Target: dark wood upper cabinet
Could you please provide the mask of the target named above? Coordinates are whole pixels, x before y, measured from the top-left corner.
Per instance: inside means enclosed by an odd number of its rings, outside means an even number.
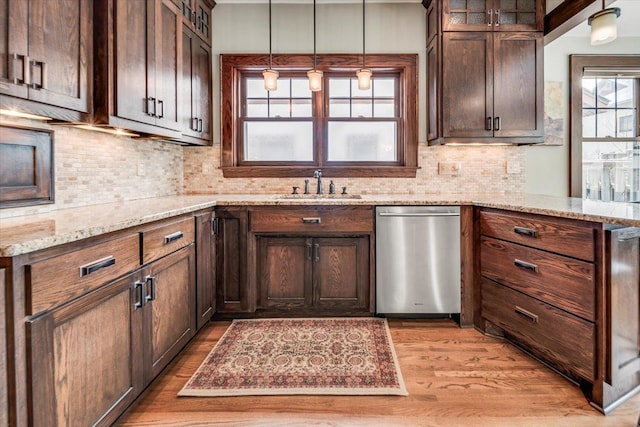
[[[172,0],[180,7],[184,18],[185,24],[188,27],[193,31],[208,44],[211,45],[211,12],[216,3],[212,0]]]
[[[211,90],[212,73],[211,64],[211,48],[203,40],[198,37],[185,25],[182,34],[182,69],[183,99],[181,110],[181,124],[183,131],[183,138],[194,144],[212,145]]]
[[[511,31],[520,25],[501,25],[500,31],[484,27],[475,31],[467,31],[466,24],[448,25],[454,4],[467,4],[471,5],[499,3],[503,19],[508,16],[506,12],[508,2],[495,2],[435,1],[426,2],[427,12],[427,98],[428,114],[427,137],[430,144],[455,143],[540,143],[544,141],[543,122],[544,73],[543,66],[543,31]],[[518,6],[532,3],[536,10],[544,9],[540,0],[528,2],[517,2]],[[475,15],[469,9],[464,12],[455,12],[470,19]],[[461,29],[466,31],[446,31],[447,25],[451,28]],[[442,17],[442,30],[441,23],[436,17]]]
[[[93,27],[92,22],[93,0],[36,0],[22,1],[0,0],[0,94],[0,108],[17,108],[32,113],[70,121],[86,120],[91,110],[91,86],[93,55]]]
[[[443,12],[443,31],[542,31],[544,27],[544,20],[545,2],[537,0],[442,0]]]

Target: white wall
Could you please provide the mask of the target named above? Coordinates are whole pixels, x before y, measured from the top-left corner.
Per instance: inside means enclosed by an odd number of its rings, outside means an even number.
[[[426,30],[425,9],[420,3],[404,4],[384,4],[376,3],[366,5],[366,52],[371,53],[419,53],[419,141],[426,141],[426,83],[425,64]],[[214,112],[220,112],[219,53],[269,53],[268,3],[259,4],[218,4],[212,13],[214,74],[213,78]],[[362,53],[362,5],[358,3],[345,4],[317,4],[316,20],[317,32],[316,42],[318,53]],[[273,53],[313,53],[313,14],[312,1],[304,4],[272,4],[272,39]],[[214,144],[220,144],[219,114],[214,114],[214,121]]]
[[[569,176],[570,172],[569,109],[570,82],[569,54],[588,54],[601,55],[624,54],[640,54],[640,37],[622,37],[608,44],[601,46],[591,46],[588,38],[563,36],[549,44],[545,48],[545,82],[561,82],[563,87],[563,104],[565,112],[565,141],[563,146],[537,146],[527,147],[525,157],[527,165],[526,169],[525,192],[536,194],[545,194],[561,196],[568,196],[570,191],[569,186]]]

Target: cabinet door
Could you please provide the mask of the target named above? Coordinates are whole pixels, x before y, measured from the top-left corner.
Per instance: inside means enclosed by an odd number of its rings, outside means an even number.
[[[199,138],[203,139],[208,145],[212,144],[211,91],[212,75],[212,69],[211,48],[201,40],[197,38],[193,58],[192,91],[194,95],[194,100],[196,115],[199,121],[198,131],[199,133]]]
[[[196,326],[198,330],[209,321],[214,311],[215,303],[215,242],[213,234],[212,213],[196,214],[196,241],[197,263],[196,294]]]
[[[492,31],[493,23],[493,0],[444,0],[442,5],[443,11],[443,31]]]
[[[211,70],[211,50],[209,46],[185,26],[183,30],[182,39],[182,84],[184,88],[181,115],[182,133],[202,140],[202,144],[212,145],[211,120],[211,85],[212,81]]]
[[[248,265],[247,258],[247,208],[230,208],[216,209],[216,278],[216,311],[224,313],[245,312],[253,312],[255,308],[255,297],[250,287],[247,272]]]
[[[154,16],[155,0],[116,0],[114,13],[116,25],[115,35],[116,77],[116,116],[149,124],[155,124],[154,116],[157,112],[157,98],[154,93],[155,85],[155,74],[154,41],[152,36],[155,32],[156,20],[150,18]]]
[[[27,84],[30,80],[28,76],[29,68],[28,57],[29,53],[28,44],[28,1],[0,0],[0,94],[9,95],[27,99],[28,93]]]
[[[257,258],[259,299],[258,307],[263,309],[272,308],[289,308],[311,306],[311,275],[312,245],[311,240],[303,237],[272,237],[258,236],[258,254]]]
[[[493,0],[494,4],[494,30],[501,31],[540,31],[544,30],[545,1],[541,0]]]
[[[474,32],[451,32],[443,34],[443,129],[444,137],[493,137],[493,76],[492,33]]]
[[[314,284],[313,303],[315,308],[332,309],[352,309],[360,311],[369,307],[370,275],[369,244],[369,237],[362,237],[318,238],[313,240],[313,280]]]
[[[29,377],[33,426],[67,426],[110,425],[142,390],[141,361],[142,342],[141,311],[141,286],[136,286],[136,276],[131,275],[115,282],[27,323],[29,342]]]
[[[441,43],[439,37],[434,37],[427,47],[427,105],[428,109],[427,124],[427,141],[434,141],[441,137],[440,122],[440,116],[442,112],[441,105],[441,96],[440,91],[442,79],[440,68],[441,67],[440,52]]]
[[[515,33],[495,33],[494,38],[494,137],[543,137],[543,99],[544,95],[543,60],[543,33],[522,32]]]
[[[82,112],[89,112],[89,76],[91,72],[93,36],[93,2],[89,0],[30,0],[28,25],[29,55],[31,62],[31,77],[32,85],[29,91],[29,99]]]
[[[145,272],[145,298],[147,302],[145,306],[145,385],[152,381],[195,334],[195,285],[196,281],[195,260],[195,247],[190,245],[149,265]]]
[[[180,116],[178,116],[182,93],[181,55],[179,47],[181,43],[182,29],[182,15],[176,5],[169,0],[163,0],[156,3],[155,26],[155,31],[151,34],[154,39],[155,69],[155,88],[153,97],[157,99],[156,116],[156,125],[175,130],[181,130]]]

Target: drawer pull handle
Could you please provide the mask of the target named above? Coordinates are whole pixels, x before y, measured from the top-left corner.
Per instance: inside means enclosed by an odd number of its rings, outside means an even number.
[[[82,266],[80,268],[80,277],[86,276],[99,270],[113,265],[116,263],[116,259],[112,256],[109,256],[104,258]]]
[[[524,309],[518,306],[515,306],[514,311],[519,314],[527,318],[532,322],[537,324],[539,320],[539,316],[530,312],[530,311]]]
[[[517,259],[514,260],[514,265],[520,268],[531,271],[537,273],[538,271],[538,266],[535,264],[530,263]]]
[[[532,229],[522,227],[518,227],[516,226],[513,231],[517,234],[519,235],[536,238],[538,235],[537,231]]]
[[[305,218],[302,218],[302,222],[306,224],[320,224],[321,222],[321,218],[319,217],[309,217]]]
[[[167,244],[178,240],[184,237],[184,236],[183,232],[179,231],[174,233],[173,233],[164,237],[164,244]]]

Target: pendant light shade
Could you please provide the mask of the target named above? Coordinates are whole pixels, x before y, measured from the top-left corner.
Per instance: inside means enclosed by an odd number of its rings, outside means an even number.
[[[358,89],[363,90],[368,90],[370,87],[370,85],[372,74],[371,70],[366,68],[366,60],[365,37],[365,0],[362,0],[362,26],[363,34],[362,32],[363,54],[363,64],[362,69],[358,70],[356,73],[358,80]]]
[[[595,13],[588,19],[588,23],[591,27],[591,45],[600,45],[608,43],[616,39],[617,37],[617,19],[620,15],[621,11],[620,8],[608,8]]]
[[[317,69],[316,41],[316,0],[313,0],[313,41],[314,45],[313,50],[313,55],[314,65],[313,70],[308,71],[307,73],[309,81],[309,89],[314,92],[320,91],[322,87],[323,72],[318,70]]]
[[[264,85],[265,90],[269,91],[273,91],[277,90],[277,81],[279,74],[277,71],[273,70],[272,63],[272,17],[271,19],[272,11],[272,7],[271,0],[269,0],[269,68],[263,71]]]

